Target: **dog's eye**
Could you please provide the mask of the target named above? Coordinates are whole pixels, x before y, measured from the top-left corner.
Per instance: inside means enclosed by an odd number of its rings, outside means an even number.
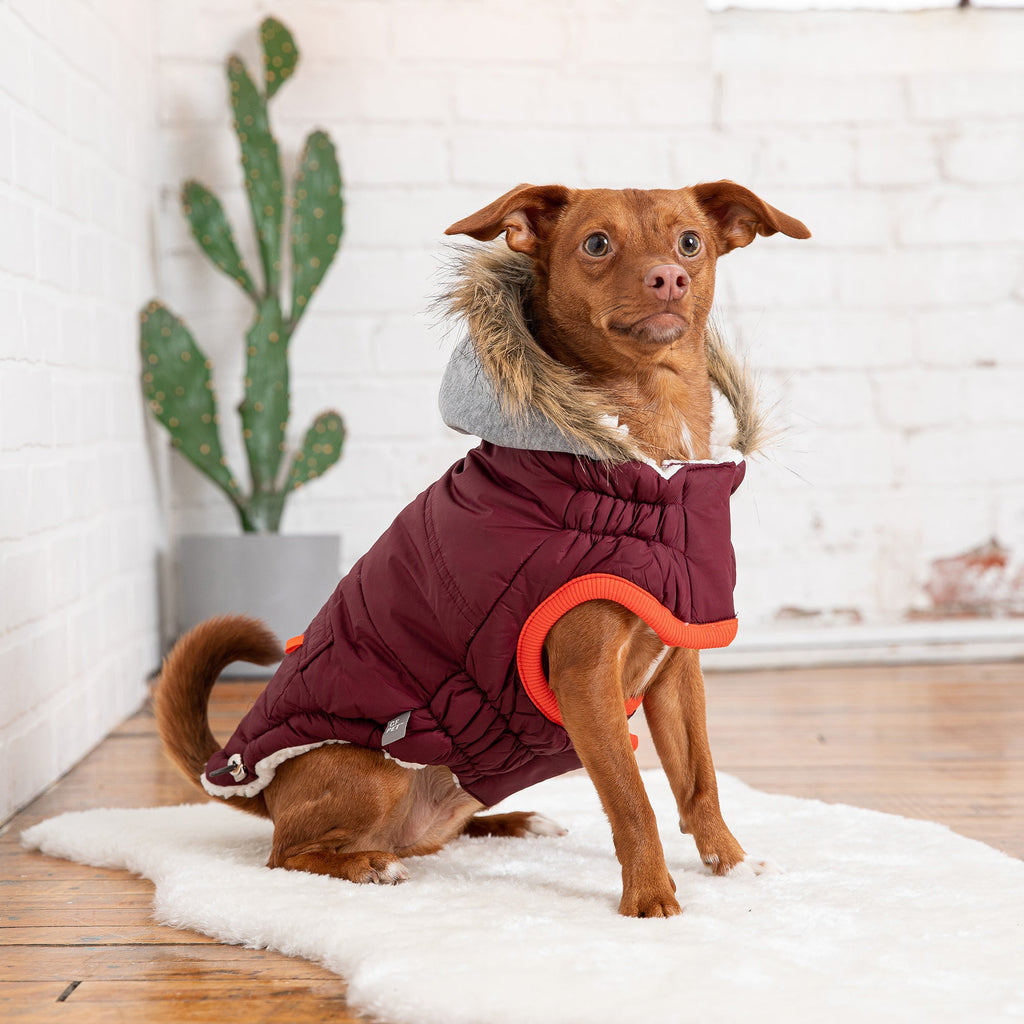
[[[610,250],[610,241],[607,235],[599,232],[588,236],[583,243],[583,249],[589,255],[595,257],[600,257],[606,255]]]
[[[681,235],[678,243],[680,252],[685,256],[690,257],[694,256],[700,251],[701,245],[701,241],[698,235],[690,230]]]

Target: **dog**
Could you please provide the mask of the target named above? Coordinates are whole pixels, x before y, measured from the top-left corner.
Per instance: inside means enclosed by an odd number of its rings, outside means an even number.
[[[713,873],[725,876],[747,857],[722,818],[707,733],[699,649],[727,644],[735,633],[727,501],[743,475],[743,460],[711,457],[713,383],[735,410],[737,448],[754,450],[761,427],[747,374],[709,326],[717,258],[764,235],[809,238],[808,228],[735,183],[723,181],[672,190],[590,190],[522,184],[446,230],[491,246],[466,245],[447,303],[470,327],[442,386],[442,410],[448,423],[484,441],[411,504],[347,576],[303,635],[291,642],[276,675],[223,749],[209,730],[206,702],[221,669],[235,659],[267,665],[283,658],[278,641],[262,624],[239,615],[208,620],[183,637],[166,658],[153,700],[163,745],[183,774],[207,792],[275,822],[269,865],[361,882],[394,884],[409,877],[402,858],[431,854],[459,835],[522,837],[565,833],[537,813],[480,813],[514,791],[583,764],[609,818],[622,875],[621,915],[666,918],[681,911],[634,753],[627,718],[642,700],[652,737],[678,806],[679,823]]]

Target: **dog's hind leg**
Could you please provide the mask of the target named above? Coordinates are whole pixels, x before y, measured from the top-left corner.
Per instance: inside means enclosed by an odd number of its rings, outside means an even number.
[[[269,866],[329,875],[359,883],[395,884],[409,877],[401,858],[434,853],[463,830],[467,820],[483,806],[458,787],[446,767],[407,768],[387,758],[382,752],[353,745],[330,745],[314,749],[282,764],[265,793],[275,827]]]
[[[409,876],[389,839],[395,818],[408,792],[407,769],[387,760],[380,752],[349,745],[331,745],[317,748],[281,764],[265,792],[268,808],[274,821],[273,847],[267,866],[327,875],[359,883],[396,884]]]

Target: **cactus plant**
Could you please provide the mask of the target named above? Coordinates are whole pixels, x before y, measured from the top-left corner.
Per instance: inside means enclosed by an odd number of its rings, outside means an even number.
[[[339,248],[343,231],[342,181],[335,149],[327,133],[317,130],[308,135],[301,155],[292,197],[286,200],[279,148],[270,126],[268,103],[295,70],[300,55],[290,31],[278,20],[267,17],[259,27],[264,59],[263,88],[257,86],[241,58],[229,56],[227,70],[233,119],[261,266],[260,282],[245,264],[222,204],[208,188],[191,179],[182,188],[182,207],[198,245],[215,266],[235,281],[255,305],[255,316],[246,335],[245,395],[238,409],[249,467],[250,487],[246,491],[228,466],[222,450],[211,365],[182,319],[154,299],[139,313],[143,390],[151,411],[170,433],[172,445],[222,490],[237,511],[243,531],[277,532],[287,495],[328,470],[340,457],[345,437],[343,417],[331,410],[318,415],[288,467],[284,467],[289,416],[288,348],[296,328]],[[286,209],[290,215],[290,289],[282,280],[282,249],[285,239]],[[282,291],[289,295],[287,313],[283,306]]]

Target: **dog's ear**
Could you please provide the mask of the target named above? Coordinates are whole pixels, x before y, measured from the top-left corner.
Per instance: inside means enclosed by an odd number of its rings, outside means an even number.
[[[717,225],[719,238],[719,255],[749,244],[756,235],[769,236],[779,231],[793,238],[810,238],[811,234],[804,224],[769,205],[747,189],[731,181],[724,180],[695,186],[690,190],[704,210]]]
[[[541,243],[570,200],[571,190],[562,185],[536,186],[524,184],[513,189],[482,209],[450,226],[445,233],[449,235],[466,234],[478,240],[492,240],[504,231],[509,249],[532,256],[536,254]]]

